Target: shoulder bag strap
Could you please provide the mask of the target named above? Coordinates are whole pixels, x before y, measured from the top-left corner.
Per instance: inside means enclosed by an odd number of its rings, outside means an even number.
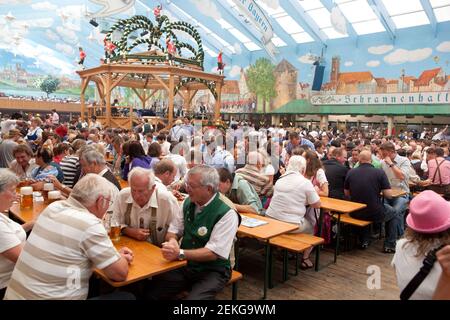
[[[435,249],[431,250],[423,261],[423,265],[419,271],[403,290],[400,295],[400,300],[409,300],[409,299],[425,279],[430,272],[436,260],[436,252],[440,250],[445,245],[441,245],[441,246]]]

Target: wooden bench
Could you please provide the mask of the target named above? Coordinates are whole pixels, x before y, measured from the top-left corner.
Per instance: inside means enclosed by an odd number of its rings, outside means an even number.
[[[313,235],[298,233],[300,234],[284,234],[270,239],[269,241],[270,245],[283,249],[283,282],[288,279],[288,252],[294,252],[296,255],[296,261],[295,274],[293,275],[298,275],[298,263],[299,265],[298,256],[299,254],[313,247],[324,243],[324,239]]]
[[[351,217],[350,214],[346,213],[347,214],[340,214],[340,218],[339,219],[338,214],[333,214],[333,218],[340,223],[360,228],[363,228],[374,225],[372,221],[370,221],[362,220]],[[344,237],[345,242],[345,246],[347,250],[352,247],[354,243],[352,245],[352,240],[347,237]],[[380,240],[381,238],[381,230],[380,232]],[[336,239],[337,242],[340,239]]]
[[[239,272],[235,270],[232,270],[232,272],[230,280],[228,281],[228,285],[232,284],[232,300],[237,300],[237,282],[243,278],[243,275]]]
[[[370,221],[361,220],[353,218],[348,214],[341,214],[340,221],[341,223],[348,224],[359,227],[364,227],[368,226],[373,223]],[[335,218],[337,221],[338,219],[338,215],[334,213],[333,218]]]

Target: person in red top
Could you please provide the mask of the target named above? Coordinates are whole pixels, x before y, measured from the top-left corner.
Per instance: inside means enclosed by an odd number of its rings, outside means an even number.
[[[221,49],[217,58],[218,68],[218,70],[219,74],[223,75],[224,74],[224,70],[225,64],[223,62],[223,52]]]
[[[84,51],[82,47],[79,47],[79,60],[78,64],[84,69],[84,62],[86,57],[86,53]]]
[[[169,36],[166,40],[167,56],[167,60],[168,60],[170,65],[172,66],[173,64],[173,58],[176,52],[176,50],[175,46],[171,40],[171,39]]]
[[[160,18],[162,7],[163,6],[159,5],[158,6],[154,8],[154,15],[157,20]]]
[[[116,48],[116,46],[111,40],[107,40],[106,37],[104,41],[105,55],[107,59],[107,63],[109,63],[109,59]]]

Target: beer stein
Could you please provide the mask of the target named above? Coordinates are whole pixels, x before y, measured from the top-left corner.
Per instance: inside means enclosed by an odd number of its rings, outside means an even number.
[[[61,192],[57,190],[53,190],[55,191],[49,191],[48,194],[48,201],[47,199],[48,204],[50,204],[61,199]]]
[[[21,187],[20,191],[21,199],[21,209],[28,209],[33,207],[33,188],[29,186],[25,187]]]

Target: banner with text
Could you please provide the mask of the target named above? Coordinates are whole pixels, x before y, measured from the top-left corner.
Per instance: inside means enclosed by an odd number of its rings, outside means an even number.
[[[262,9],[258,5],[254,0],[231,0],[236,4],[237,8],[246,18],[250,20],[253,25],[261,32],[262,36],[262,42],[268,54],[274,59],[276,54],[278,53],[277,49],[274,47],[271,41],[274,34],[272,25],[270,23],[268,18]]]
[[[421,92],[419,93],[395,93],[377,94],[331,95],[316,95],[311,98],[311,103],[314,105],[387,105],[410,104],[439,104],[450,103],[450,92]]]

